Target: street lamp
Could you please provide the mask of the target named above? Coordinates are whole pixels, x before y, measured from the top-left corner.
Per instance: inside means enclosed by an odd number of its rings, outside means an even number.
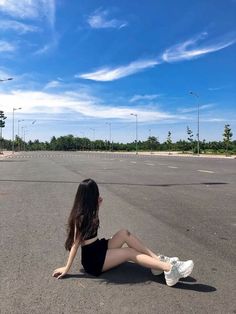
[[[21,121],[22,122],[26,120],[23,119],[21,120],[16,121],[18,122],[18,134],[17,132],[18,136],[19,140],[20,140],[20,129],[19,131],[20,125],[19,127]],[[18,149],[20,152],[20,148],[21,144],[20,146],[20,141],[19,142]]]
[[[191,93],[189,94],[197,98],[197,151],[199,157],[200,151],[199,135],[199,99],[198,101],[199,96],[198,94],[192,91],[188,92]]]
[[[112,150],[111,137],[111,123],[110,122],[106,122],[107,125],[109,125],[109,136],[110,148],[110,152]]]
[[[95,141],[95,129],[93,128],[91,128],[89,129],[93,131],[93,142],[96,142]],[[94,147],[94,146],[93,144],[93,149]],[[92,143],[94,144],[96,143]],[[92,148],[92,147],[91,146],[91,148]]]
[[[138,154],[138,115],[133,113],[129,114],[132,115],[136,117],[136,154]]]
[[[18,135],[20,138],[19,125],[20,123],[26,120],[22,119],[22,120],[18,120]]]
[[[18,108],[13,108],[13,116],[12,131],[12,154],[14,154],[14,142],[15,138],[14,131],[14,112],[17,110],[23,109],[20,107]]]
[[[9,78],[5,79],[0,79],[0,82],[9,81],[14,79],[12,78]]]

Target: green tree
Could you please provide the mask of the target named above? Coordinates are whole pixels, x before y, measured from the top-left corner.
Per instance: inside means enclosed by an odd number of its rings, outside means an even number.
[[[192,151],[193,154],[194,152],[193,137],[193,132],[189,127],[188,125],[187,127],[187,132],[188,138],[187,138],[190,143]]]
[[[226,124],[224,128],[223,139],[223,141],[225,145],[226,153],[226,157],[228,154],[229,144],[230,144],[233,134],[232,132],[229,124]]]
[[[0,155],[2,152],[2,128],[6,127],[5,126],[5,120],[6,118],[4,114],[4,111],[0,110]]]

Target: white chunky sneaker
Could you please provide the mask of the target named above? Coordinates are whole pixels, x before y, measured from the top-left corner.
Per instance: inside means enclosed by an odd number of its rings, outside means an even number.
[[[177,261],[179,261],[179,258],[177,257],[169,257],[162,255],[160,255],[160,261],[164,262],[168,262],[172,264]],[[160,269],[151,269],[152,274],[156,276],[159,275],[161,275],[164,271]]]
[[[179,280],[180,278],[184,278],[189,276],[193,270],[194,264],[192,260],[187,260],[189,261],[177,261],[172,264],[172,267],[170,271],[168,272],[164,271],[166,283],[168,286],[172,286],[176,284]]]

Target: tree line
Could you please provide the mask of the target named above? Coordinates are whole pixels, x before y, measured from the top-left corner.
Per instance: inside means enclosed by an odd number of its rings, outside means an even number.
[[[16,136],[14,146],[16,151],[26,150],[31,151],[41,150],[70,151],[95,151],[136,151],[136,141],[129,143],[109,142],[111,141],[98,140],[92,141],[85,137],[76,137],[71,134],[63,136],[57,137],[53,136],[50,141],[42,142],[38,140],[24,142],[20,137]],[[146,140],[137,142],[138,151],[149,151],[153,152],[158,151],[174,151],[197,153],[197,142],[193,137],[193,133],[188,126],[187,129],[187,140],[180,140],[176,142],[172,142],[172,134],[169,130],[166,140],[161,144],[156,136],[149,136]],[[200,149],[200,153],[217,153],[236,154],[236,140],[232,141],[233,134],[230,128],[230,125],[225,125],[222,141],[209,141],[203,140],[199,142]],[[2,139],[2,147],[7,150],[12,150],[12,141],[10,140]]]

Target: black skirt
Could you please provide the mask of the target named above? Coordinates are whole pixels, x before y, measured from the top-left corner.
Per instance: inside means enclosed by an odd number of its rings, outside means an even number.
[[[82,246],[81,257],[81,262],[86,272],[94,276],[98,276],[102,273],[102,269],[104,264],[105,259],[108,246],[108,240],[104,238],[100,239],[98,239],[90,244]]]

